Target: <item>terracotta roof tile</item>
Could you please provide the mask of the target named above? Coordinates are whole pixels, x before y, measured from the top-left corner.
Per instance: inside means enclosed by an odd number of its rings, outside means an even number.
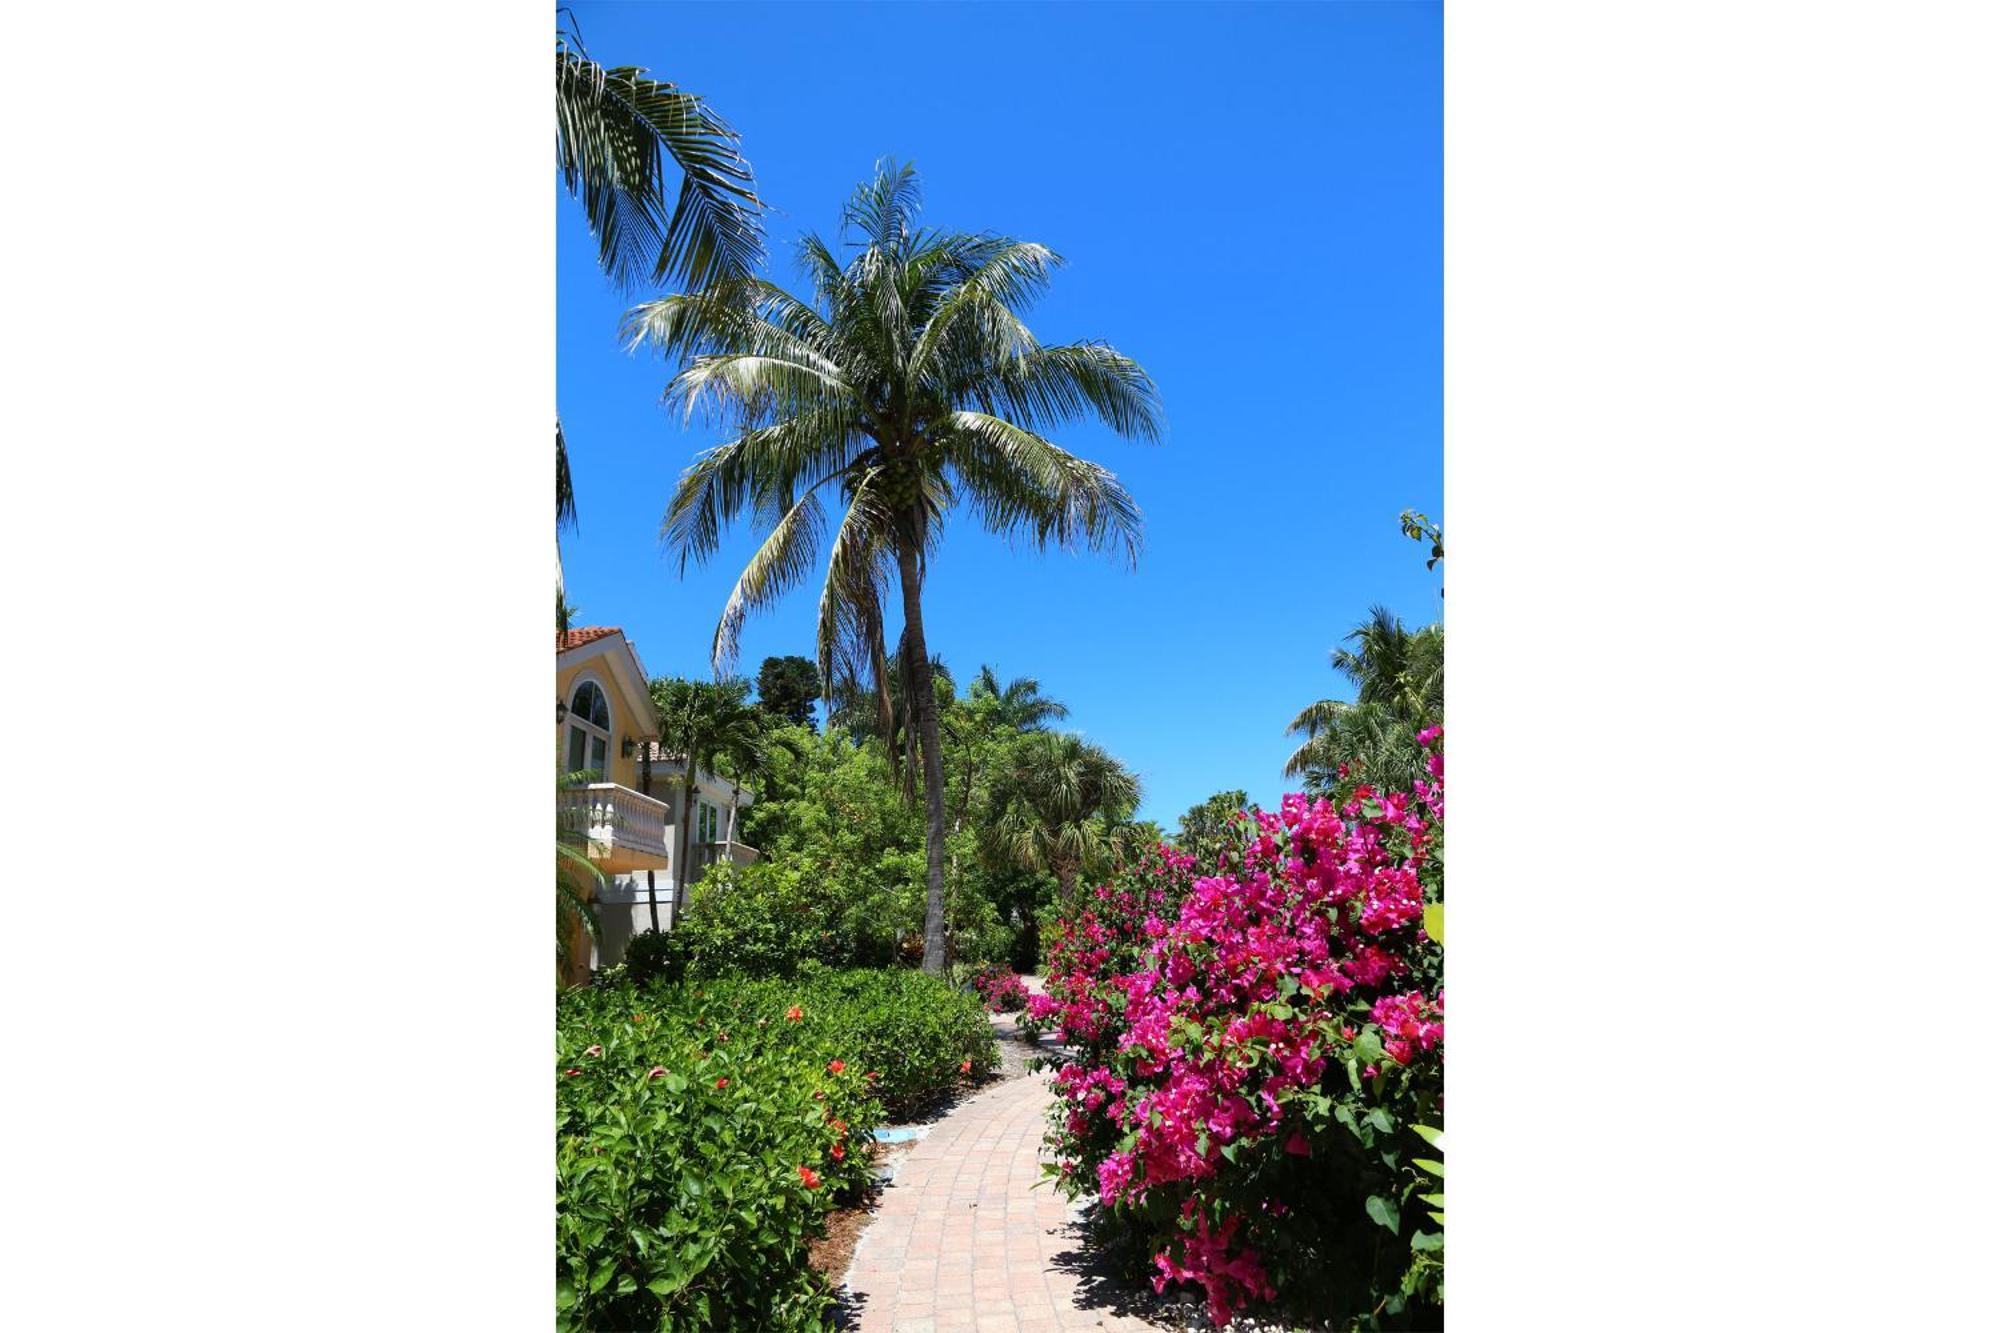
[[[621,633],[619,627],[588,627],[557,632],[556,649],[558,654],[576,649],[607,637]]]

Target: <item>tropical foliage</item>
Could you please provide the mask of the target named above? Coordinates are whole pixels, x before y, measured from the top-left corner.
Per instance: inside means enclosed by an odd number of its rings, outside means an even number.
[[[1215,793],[1202,803],[1192,807],[1181,816],[1173,839],[1176,850],[1193,857],[1197,867],[1214,869],[1221,854],[1236,842],[1236,825],[1245,818],[1245,811],[1253,809],[1246,791],[1237,789]]]
[[[765,657],[757,676],[757,705],[778,719],[813,730],[818,730],[813,708],[823,694],[819,670],[810,659],[797,655]]]
[[[750,165],[738,153],[738,136],[704,100],[633,66],[605,67],[590,59],[573,35],[558,35],[556,46],[556,161],[566,191],[581,203],[605,272],[620,285],[677,281],[699,286],[715,279],[749,274],[762,259],[761,210]],[[668,200],[668,160],[681,176],[672,201]]]
[[[621,286],[676,279],[698,286],[718,278],[750,274],[762,258],[761,203],[755,194],[752,167],[737,153],[738,136],[701,98],[649,77],[643,68],[624,66],[607,69],[590,59],[573,29],[556,42],[556,161],[566,191],[581,203],[605,273]],[[565,437],[559,419],[555,428],[557,529],[576,525],[576,506]],[[682,176],[671,206],[667,196],[669,158]]]
[[[715,870],[712,894],[699,885],[687,911],[690,955],[722,960],[730,949],[748,950],[778,970],[811,960],[838,966],[920,962],[927,901],[924,821],[889,742],[871,731],[856,736],[837,724],[820,736],[795,727],[778,734],[791,742],[774,753],[742,836],[762,853],[755,865]],[[1069,712],[1031,677],[1004,678],[990,665],[981,667],[962,698],[952,692],[951,675],[940,666],[936,674],[944,755],[946,834],[945,927],[949,960],[974,963],[1006,961],[1031,970],[1038,958],[1039,913],[1057,897],[1057,874],[1074,844],[1090,869],[1108,868],[1122,852],[1157,840],[1157,829],[1129,822],[1135,779],[1100,749],[1085,746],[1089,782],[1084,813],[1066,807],[1027,769],[1034,754],[1069,754],[1079,741],[1040,728]]]
[[[1286,733],[1303,738],[1285,768],[1287,776],[1304,778],[1308,792],[1325,792],[1350,775],[1384,787],[1406,789],[1423,775],[1419,732],[1442,723],[1444,700],[1444,636],[1441,624],[1411,631],[1386,607],[1378,606],[1346,638],[1347,645],[1331,653],[1332,666],[1356,688],[1354,701],[1320,700],[1300,712],[1289,724]]]
[[[665,1328],[818,1329],[828,1326],[832,1302],[827,1283],[807,1268],[807,1247],[834,1206],[853,1201],[869,1180],[873,1128],[888,1115],[905,1115],[990,1072],[996,1063],[990,1030],[974,999],[916,972],[822,973],[807,980],[638,986],[625,982],[568,992],[558,1001],[557,1064],[557,1325],[563,1329],[621,1330]]]
[[[1162,423],[1153,383],[1135,362],[1100,342],[1042,345],[1021,320],[1062,261],[1045,246],[990,234],[919,229],[915,172],[889,165],[856,192],[842,217],[846,262],[818,235],[806,236],[798,251],[811,290],[804,300],[762,278],[738,277],[640,305],[627,318],[628,335],[680,363],[667,397],[689,414],[708,408],[737,432],[686,469],[668,507],[663,530],[684,564],[713,555],[726,526],[748,513],[766,532],[726,601],[712,643],[718,668],[731,660],[744,617],[773,603],[806,579],[824,542],[828,552],[818,614],[818,664],[830,692],[844,679],[868,681],[886,719],[889,680],[906,675],[919,745],[926,824],[926,910],[923,962],[934,973],[945,966],[945,785],[937,700],[923,618],[922,587],[950,515],[962,505],[987,529],[1044,548],[1113,550],[1136,560],[1140,535],[1139,509],[1111,473],[1058,447],[1044,432],[1092,416],[1127,438],[1157,439]],[[892,670],[884,627],[893,595],[900,603],[902,625]]]
[[[1441,951],[1425,927],[1442,901],[1444,792],[1440,730],[1421,732],[1424,775],[1403,792],[1355,784],[1340,802],[1287,795],[1280,812],[1244,819],[1216,874],[1199,874],[1192,856],[1165,848],[1087,899],[1052,948],[1046,995],[1030,1003],[1032,1020],[1053,1025],[1075,1054],[1058,1068],[1050,1140],[1059,1161],[1049,1169],[1071,1197],[1096,1196],[1102,1235],[1141,1253],[1157,1288],[1186,1283],[1201,1290],[1218,1324],[1247,1309],[1334,1320],[1348,1328],[1440,1326],[1442,1226],[1427,1224],[1436,1178],[1416,1126],[1436,1127],[1442,1115],[1443,1010]]]
[[[685,909],[692,849],[694,800],[700,774],[705,772],[742,785],[758,785],[770,770],[777,752],[794,748],[796,742],[779,730],[772,716],[748,702],[749,684],[737,678],[711,682],[678,678],[659,678],[648,683],[660,724],[659,755],[680,767],[675,782],[680,798],[673,865],[683,869],[675,878],[680,899],[675,908],[677,918]]]
[[[1108,867],[1121,846],[1116,830],[1130,820],[1139,799],[1139,781],[1107,751],[1071,735],[1030,731],[1015,742],[991,794],[995,812],[988,826],[988,840],[996,855],[1028,869],[1046,871],[1056,876],[1063,905],[1070,903],[1079,874]]]

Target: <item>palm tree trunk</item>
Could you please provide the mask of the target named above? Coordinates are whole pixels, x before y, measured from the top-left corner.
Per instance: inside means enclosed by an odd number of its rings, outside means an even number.
[[[917,547],[905,541],[898,553],[909,655],[915,667],[912,682],[917,726],[922,752],[926,822],[927,886],[922,969],[934,975],[942,975],[946,967],[944,905],[944,787],[935,689],[921,613],[921,577]]]
[[[651,930],[656,934],[660,931],[659,914],[654,872],[649,868],[646,873],[647,897]],[[646,742],[641,750],[641,790],[643,795],[651,797],[651,742]]]
[[[693,768],[691,758],[682,783],[681,815],[675,864],[676,875],[674,924],[678,927],[685,909],[689,880],[689,868],[691,817],[694,787]]]

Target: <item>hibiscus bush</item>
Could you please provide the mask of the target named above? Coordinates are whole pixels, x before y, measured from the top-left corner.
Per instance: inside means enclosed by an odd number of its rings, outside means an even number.
[[[1048,953],[1047,994],[1030,1001],[1030,1022],[1053,1027],[1074,1053],[1057,1068],[1051,1170],[1071,1198],[1096,1194],[1101,1236],[1140,1250],[1157,1288],[1186,1283],[1200,1289],[1218,1324],[1243,1311],[1329,1320],[1348,1328],[1437,1327],[1442,1323],[1442,1221],[1431,1203],[1440,1184],[1426,1142],[1412,1127],[1442,1125],[1443,1029],[1442,951],[1423,924],[1441,911],[1444,792],[1440,729],[1421,732],[1427,776],[1402,793],[1346,782],[1328,798],[1285,797],[1280,812],[1240,816],[1214,866],[1164,848],[1093,894],[1088,910],[1061,924]]]
[[[970,982],[988,1010],[996,1013],[1021,1011],[1027,1007],[1029,994],[1024,980],[1008,964],[987,964],[974,971]]]
[[[985,1075],[997,1064],[990,1027],[973,999],[920,972],[820,973],[791,980],[733,980],[617,985],[567,992],[558,999],[557,1100],[557,1274],[559,1327],[567,1329],[815,1329],[829,1326],[832,1297],[806,1263],[807,1247],[832,1209],[855,1198],[868,1182],[872,1130],[888,1116],[938,1098],[961,1081]]]

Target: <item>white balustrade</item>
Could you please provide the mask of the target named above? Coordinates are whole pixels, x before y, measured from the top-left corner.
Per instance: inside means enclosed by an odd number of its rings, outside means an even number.
[[[559,790],[558,805],[565,827],[585,835],[593,856],[608,855],[612,849],[624,849],[656,855],[666,855],[667,804],[620,785],[611,783],[593,783]]]

